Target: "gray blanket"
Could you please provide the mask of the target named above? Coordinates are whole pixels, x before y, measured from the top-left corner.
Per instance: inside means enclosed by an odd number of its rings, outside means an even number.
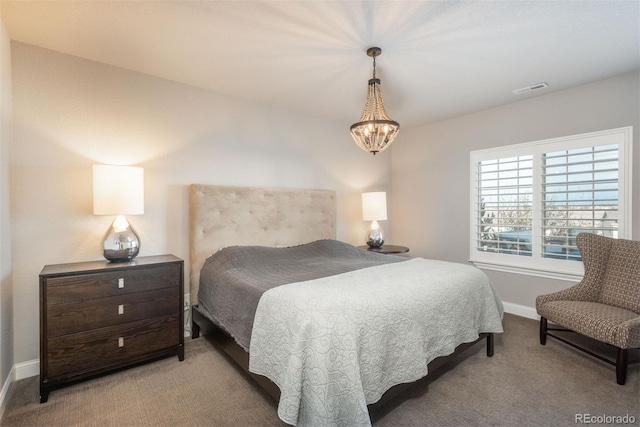
[[[280,285],[316,279],[374,266],[404,261],[408,258],[364,251],[346,243],[334,240],[321,240],[298,246],[283,248],[274,248],[258,246],[237,246],[224,248],[207,259],[201,271],[198,299],[200,311],[235,339],[237,343],[247,351],[250,346],[251,333],[256,310],[260,298],[265,291]]]

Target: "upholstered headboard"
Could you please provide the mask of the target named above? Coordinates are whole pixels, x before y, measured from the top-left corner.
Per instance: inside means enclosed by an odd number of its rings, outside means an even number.
[[[334,191],[322,190],[235,187],[191,184],[190,189],[190,296],[192,304],[197,304],[200,271],[206,259],[220,249],[228,246],[239,245],[292,246],[320,239],[334,239],[336,235],[336,200]]]

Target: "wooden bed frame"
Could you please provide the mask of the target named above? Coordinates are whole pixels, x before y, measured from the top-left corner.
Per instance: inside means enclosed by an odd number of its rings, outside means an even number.
[[[278,403],[280,395],[280,389],[266,377],[249,372],[249,354],[222,330],[198,310],[197,300],[200,270],[206,259],[218,250],[228,246],[238,245],[293,246],[321,239],[336,239],[336,200],[334,191],[267,188],[232,187],[192,184],[190,188],[190,274],[192,311],[192,339],[198,338],[202,332],[231,358],[242,369],[246,372]],[[494,351],[493,334],[484,333],[475,341],[459,345],[452,355],[437,358],[428,364],[429,373],[433,372],[454,356],[486,338],[486,355],[492,358]],[[389,389],[375,405],[380,405],[394,397],[413,383],[398,385]]]

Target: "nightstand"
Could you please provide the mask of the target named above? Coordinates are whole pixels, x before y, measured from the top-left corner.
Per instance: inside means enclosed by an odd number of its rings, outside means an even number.
[[[117,263],[98,261],[44,266],[40,274],[40,403],[46,402],[50,391],[78,381],[170,355],[177,355],[180,361],[184,360],[183,260],[172,255],[139,257],[130,262]]]
[[[396,254],[405,253],[409,252],[409,248],[404,246],[390,245],[383,245],[377,248],[372,248],[366,245],[358,246],[359,249],[385,254]]]

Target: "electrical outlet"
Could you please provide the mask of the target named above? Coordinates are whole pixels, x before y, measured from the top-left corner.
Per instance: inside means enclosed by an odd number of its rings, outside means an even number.
[[[184,305],[183,307],[185,311],[189,310],[190,308],[190,294],[184,294]]]

